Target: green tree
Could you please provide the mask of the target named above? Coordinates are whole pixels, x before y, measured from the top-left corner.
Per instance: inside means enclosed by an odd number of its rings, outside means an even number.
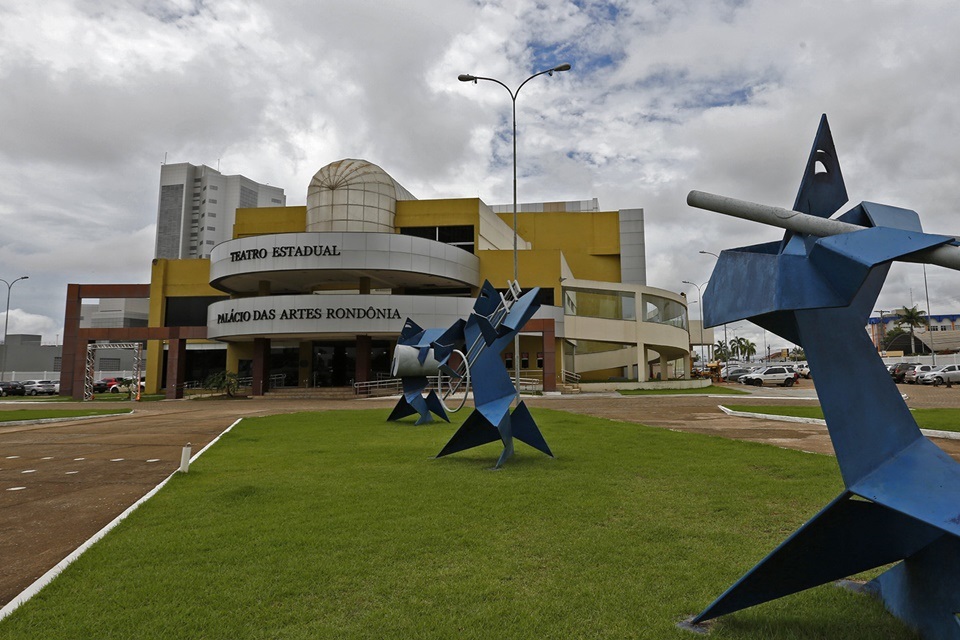
[[[896,311],[898,317],[897,324],[901,326],[906,325],[909,329],[911,349],[911,355],[916,353],[914,330],[919,327],[928,325],[928,321],[925,311],[920,310],[916,305],[910,308],[904,307]]]
[[[224,371],[218,371],[208,376],[204,382],[203,387],[217,391],[224,391],[228,396],[233,397],[238,387],[238,377],[235,373]]]
[[[805,352],[802,347],[797,346],[792,349],[790,353],[790,357],[795,361],[805,361],[806,359]]]
[[[907,333],[902,327],[898,326],[893,326],[895,327],[885,333],[883,337],[883,350],[889,350],[889,346],[894,340],[896,338]]]
[[[718,360],[727,361],[730,356],[729,349],[727,345],[724,341],[720,340],[713,347],[714,354],[714,358]]]
[[[745,338],[737,338],[739,353],[749,361],[757,352],[756,344]]]

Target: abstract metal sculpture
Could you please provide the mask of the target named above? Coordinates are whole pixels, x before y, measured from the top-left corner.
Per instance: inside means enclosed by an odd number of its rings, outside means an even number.
[[[517,392],[499,355],[540,307],[536,299],[540,288],[535,288],[523,295],[515,282],[510,284],[507,296],[502,296],[485,280],[468,320],[460,320],[448,329],[423,330],[410,319],[406,322],[394,356],[393,373],[402,377],[404,394],[387,420],[396,420],[414,413],[420,414],[417,424],[432,421],[431,411],[447,421],[443,399],[432,389],[425,399],[422,394],[428,385],[427,377],[435,375],[442,380],[444,373],[451,382],[445,397],[461,391],[464,399],[472,381],[475,409],[436,457],[440,457],[501,439],[504,449],[496,464],[497,469],[513,454],[513,437],[553,457],[552,453],[524,403],[520,402],[511,415],[509,408]],[[456,368],[450,365],[453,354],[460,356]],[[457,349],[462,344],[466,351]]]
[[[391,375],[401,377],[402,387],[402,396],[388,418],[388,421],[394,421],[418,412],[417,425],[433,421],[431,411],[449,423],[445,407],[435,390],[431,389],[425,399],[422,394],[429,384],[428,376],[436,376],[442,365],[446,365],[451,355],[458,350],[453,347],[458,341],[462,342],[464,321],[460,320],[448,329],[422,329],[408,317],[400,334],[391,367]]]
[[[960,270],[960,248],[953,237],[923,233],[915,211],[863,201],[834,220],[828,218],[848,200],[829,126],[823,116],[792,211],[691,191],[689,205],[786,228],[783,241],[722,251],[704,297],[705,321],[711,326],[747,319],[805,348],[845,486],[842,493],[696,617],[693,624],[884,565],[901,561],[866,585],[865,590],[877,594],[891,612],[928,638],[960,639],[960,465],[922,435],[864,328],[893,260],[928,262]]]

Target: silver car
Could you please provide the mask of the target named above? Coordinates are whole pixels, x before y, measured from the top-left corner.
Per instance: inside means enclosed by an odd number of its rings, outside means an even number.
[[[937,368],[932,365],[925,365],[921,364],[919,365],[915,365],[908,368],[904,375],[904,381],[908,384],[914,384],[918,382],[920,377],[925,373],[932,372]]]
[[[56,393],[56,389],[53,383],[48,380],[30,380],[22,382],[26,395],[36,396],[40,394],[49,395],[53,395]]]
[[[947,383],[956,383],[960,382],[960,365],[954,364],[942,366],[938,369],[922,374],[918,379],[921,384],[931,384],[938,386]]]

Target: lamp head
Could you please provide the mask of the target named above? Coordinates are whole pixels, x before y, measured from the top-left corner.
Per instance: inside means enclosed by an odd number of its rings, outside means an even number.
[[[475,84],[477,81],[477,77],[469,74],[460,74],[457,79],[462,82],[468,82],[473,81]]]
[[[571,69],[571,65],[568,63],[563,63],[553,68],[552,71],[560,72],[565,71],[567,71]]]

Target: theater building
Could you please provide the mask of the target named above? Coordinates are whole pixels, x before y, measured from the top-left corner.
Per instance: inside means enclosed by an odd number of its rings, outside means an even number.
[[[264,394],[272,386],[341,386],[388,377],[393,347],[407,316],[423,327],[445,327],[470,314],[475,296],[485,279],[502,291],[513,278],[515,256],[522,289],[541,287],[541,309],[522,331],[517,354],[509,346],[503,356],[511,372],[518,356],[522,377],[538,380],[547,392],[574,374],[582,380],[645,380],[674,371],[670,363],[688,358],[690,341],[685,299],[676,293],[646,286],[643,210],[599,211],[595,201],[524,204],[518,215],[515,253],[512,207],[490,207],[477,198],[418,200],[377,165],[361,160],[342,160],[322,168],[309,183],[306,206],[237,208],[231,238],[212,247],[208,257],[188,259],[154,258],[150,285],[69,285],[61,393],[82,396],[86,347],[98,341],[142,341],[146,343],[146,391],[180,398],[184,384],[224,369],[252,379],[252,394]],[[150,298],[148,327],[81,329],[72,319],[85,298],[131,295]]]

